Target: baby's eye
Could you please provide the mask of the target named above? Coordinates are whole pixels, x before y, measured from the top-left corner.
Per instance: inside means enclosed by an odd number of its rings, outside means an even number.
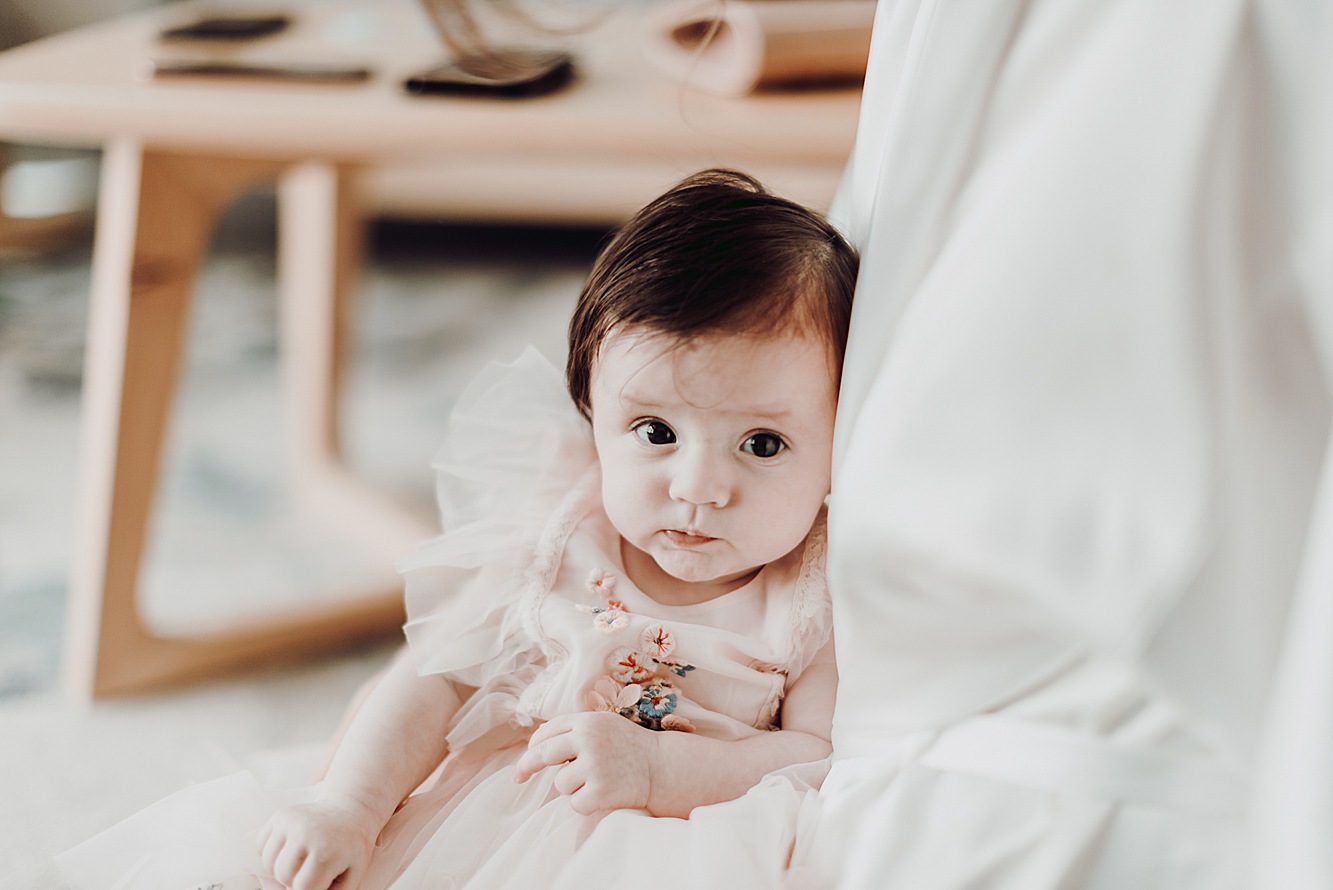
[[[676,434],[667,424],[659,420],[645,420],[636,424],[632,429],[637,438],[646,444],[659,446],[672,444],[676,442]]]
[[[761,432],[750,436],[741,446],[742,451],[760,458],[770,458],[775,456],[786,447],[785,442],[775,433]]]

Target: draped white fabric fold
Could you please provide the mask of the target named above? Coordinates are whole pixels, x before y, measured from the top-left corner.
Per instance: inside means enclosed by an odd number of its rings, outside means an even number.
[[[848,887],[891,876],[914,888],[1112,886],[1195,888],[1240,885],[1242,869],[1206,866],[1209,849],[1230,863],[1252,821],[1254,886],[1333,887],[1333,479],[1315,501],[1329,430],[1333,358],[1333,190],[1330,184],[1333,20],[1328,4],[1266,0],[1000,0],[986,5],[932,0],[883,0],[878,11],[858,139],[833,214],[864,253],[842,395],[830,523],[830,571],[841,674],[833,767],[810,856]],[[1159,764],[1164,774],[1229,776],[1236,789],[1200,806],[1168,807],[1135,791],[1153,770],[1109,768],[1080,791],[1074,773],[1096,774],[1100,749],[1108,764]],[[1005,722],[974,770],[962,761],[958,730],[986,714]],[[952,806],[972,808],[945,842],[929,833]],[[965,856],[999,843],[1008,866]],[[964,857],[932,873],[923,853]],[[1298,827],[1277,815],[1301,812]]]
[[[1253,887],[1278,886],[1306,890],[1333,887],[1333,728],[1333,439],[1331,435],[1325,450],[1315,509],[1304,549],[1302,571],[1290,613],[1262,735],[1252,818],[1254,848],[1249,877]],[[1326,381],[1333,390],[1333,14],[1325,4],[1261,0],[1255,31],[1271,75],[1263,101],[1269,112],[1277,162],[1286,173],[1278,182],[1284,204],[1290,260],[1276,281],[1303,299]]]

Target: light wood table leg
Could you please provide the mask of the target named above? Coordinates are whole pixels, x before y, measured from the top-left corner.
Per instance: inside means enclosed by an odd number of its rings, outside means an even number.
[[[277,656],[292,657],[314,653],[379,632],[401,621],[401,597],[383,594],[313,606],[215,631],[185,636],[158,636],[146,626],[139,611],[138,582],[160,462],[187,326],[188,305],[198,264],[220,211],[239,191],[282,172],[281,164],[216,158],[187,158],[144,150],[133,140],[120,140],[106,147],[94,256],[92,301],[84,383],[84,448],[79,511],[67,622],[65,678],[67,689],[83,699],[133,692],[261,663]],[[336,365],[337,345],[314,346],[319,336],[342,337],[337,323],[310,333],[306,359],[295,362],[308,370],[316,363],[309,354],[319,352],[319,364]],[[302,299],[342,306],[331,294],[345,284],[335,271],[325,283],[311,283]],[[327,431],[336,427],[336,385],[312,399]]]
[[[413,544],[435,531],[426,518],[407,511],[351,470],[343,455],[339,426],[351,306],[364,243],[363,220],[353,182],[353,170],[326,162],[305,162],[286,170],[279,181],[279,284],[281,307],[281,344],[293,465],[299,494],[306,505],[340,525],[363,543],[377,547],[386,562],[403,557]],[[401,591],[390,594],[395,608],[401,609]]]

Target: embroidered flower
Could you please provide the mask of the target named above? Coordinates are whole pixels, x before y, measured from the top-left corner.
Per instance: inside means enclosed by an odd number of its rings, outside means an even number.
[[[627,647],[622,646],[616,649],[609,655],[607,663],[612,678],[622,683],[642,683],[652,679],[654,675],[654,671],[641,654]]]
[[[616,585],[616,578],[615,574],[600,568],[594,568],[589,577],[587,583],[589,589],[600,596],[609,598]]]
[[[694,732],[694,726],[685,718],[671,718],[678,704],[678,693],[673,682],[694,669],[694,665],[666,656],[675,646],[674,638],[666,627],[659,625],[647,629],[639,643],[652,654],[625,646],[618,647],[608,656],[607,663],[610,676],[599,680],[587,697],[588,705],[597,710],[615,711],[638,725],[657,731],[667,729],[684,732]],[[609,610],[597,616],[610,615]]]
[[[645,629],[640,640],[645,652],[651,657],[660,661],[670,655],[675,648],[675,640],[670,631],[664,625],[654,625]]]
[[[585,697],[585,701],[590,710],[619,712],[636,707],[642,695],[642,689],[638,684],[623,685],[610,676],[599,679]]]
[[[686,673],[695,669],[694,665],[675,659],[669,659],[653,659],[654,664],[663,669],[679,677],[684,677]]]
[[[581,604],[574,604],[579,611],[593,616],[592,624],[595,629],[608,634],[618,632],[630,623],[628,612],[621,601],[607,596],[604,606],[592,606]],[[604,594],[614,587],[615,576],[595,569],[588,583],[589,588],[595,592]]]
[[[638,709],[641,714],[655,722],[674,711],[677,703],[677,695],[673,689],[661,682],[655,682],[650,684],[643,686],[638,704]]]
[[[664,716],[661,721],[661,729],[671,731],[677,731],[689,733],[695,732],[695,727],[688,719],[673,713]]]
[[[609,608],[595,613],[593,619],[593,627],[606,634],[616,633],[630,623],[630,618],[628,614],[620,609]]]

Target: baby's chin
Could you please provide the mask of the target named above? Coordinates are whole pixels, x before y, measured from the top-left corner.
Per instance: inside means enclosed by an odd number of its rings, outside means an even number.
[[[725,586],[742,583],[752,577],[762,566],[739,567],[732,563],[721,561],[710,555],[692,552],[670,552],[663,553],[650,553],[654,563],[667,576],[682,583]]]
[[[651,595],[675,590],[677,594],[691,600],[701,595],[705,598],[727,592],[745,584],[762,566],[744,566],[722,539],[695,549],[681,549],[662,545],[661,539],[643,541],[641,545],[622,535],[622,555],[631,578],[640,588]],[[711,594],[703,589],[689,592],[682,588],[695,585],[714,588]]]

